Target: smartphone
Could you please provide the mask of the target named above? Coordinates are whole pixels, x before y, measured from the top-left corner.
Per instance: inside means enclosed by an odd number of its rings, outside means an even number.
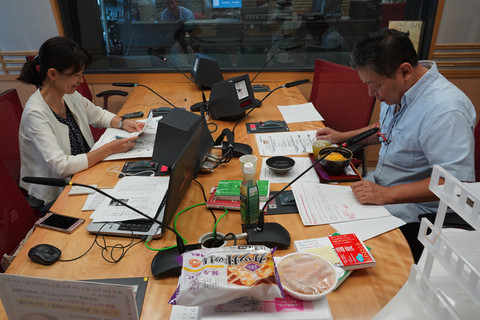
[[[69,233],[73,232],[74,230],[84,222],[84,219],[63,215],[51,212],[48,212],[45,216],[40,219],[34,224],[39,227],[46,228],[62,232]]]

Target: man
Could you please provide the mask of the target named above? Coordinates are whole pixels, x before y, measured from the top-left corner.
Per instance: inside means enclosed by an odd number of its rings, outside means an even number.
[[[181,20],[183,21],[194,20],[195,18],[191,10],[188,9],[182,6],[179,6],[178,0],[166,0],[165,2],[166,8],[162,11],[161,16],[161,20],[164,21],[172,21]]]
[[[391,214],[408,223],[401,229],[411,245],[415,260],[419,258],[422,248],[414,248],[415,244],[420,244],[417,239],[420,214],[436,213],[438,206],[438,200],[428,188],[433,165],[438,164],[461,181],[474,181],[474,143],[473,130],[476,120],[474,107],[466,95],[457,88],[439,73],[436,64],[432,61],[419,61],[413,46],[407,35],[396,30],[384,29],[366,35],[356,44],[351,54],[351,64],[357,71],[361,80],[368,86],[369,94],[381,101],[380,122],[358,130],[340,133],[329,128],[319,129],[316,136],[336,142],[341,142],[372,127],[380,127],[379,135],[366,139],[367,144],[382,143],[376,169],[368,173],[364,180],[352,184],[352,191],[361,204],[373,204],[384,205]]]

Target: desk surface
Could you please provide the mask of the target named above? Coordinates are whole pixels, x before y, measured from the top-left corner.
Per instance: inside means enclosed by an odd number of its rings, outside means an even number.
[[[167,304],[177,285],[177,278],[156,279],[151,275],[150,264],[156,252],[149,250],[142,244],[138,244],[128,251],[123,259],[117,263],[109,263],[103,259],[101,249],[95,245],[84,257],[72,262],[58,262],[50,266],[44,266],[32,263],[27,256],[28,250],[33,246],[40,243],[49,243],[62,250],[62,259],[74,258],[85,252],[91,245],[95,237],[86,231],[90,213],[80,211],[87,196],[68,196],[68,186],[51,209],[56,212],[84,218],[88,221],[70,235],[40,228],[36,229],[6,273],[61,279],[95,279],[148,276],[150,279],[142,312],[141,319],[169,319],[172,305]],[[356,271],[335,291],[328,295],[328,300],[334,319],[369,319],[388,303],[407,280],[413,260],[407,243],[399,230],[395,230],[366,241],[377,262],[375,267]],[[293,240],[327,236],[335,230],[328,225],[304,227],[298,214],[266,216],[266,222],[278,222],[288,229],[292,238],[292,243],[288,250],[278,250],[275,256],[282,256],[294,251]],[[264,101],[262,107],[252,112],[244,122],[282,119],[276,106],[302,103],[306,100],[297,88],[280,89]],[[182,215],[177,223],[178,231],[191,243],[196,243],[201,234],[212,231],[214,221],[210,213],[202,206],[188,211]],[[192,84],[146,84],[178,107],[188,106],[201,100],[201,92]],[[116,165],[121,165],[124,161],[101,162],[92,168],[74,175],[73,182],[95,184],[101,187],[113,186],[118,179],[116,174],[106,171]],[[162,100],[143,88],[137,87],[131,94],[120,114],[142,110],[146,115],[152,107],[167,106]],[[218,167],[214,173],[200,175],[197,180],[201,183],[207,192],[222,179],[238,179],[241,175],[238,159],[234,159],[229,163]],[[238,211],[232,211],[222,219],[218,225],[218,231],[224,233],[232,232],[237,234],[241,232],[241,220]],[[203,201],[201,190],[197,183],[192,183],[178,210]],[[254,136],[247,133],[243,123],[236,128],[236,141],[249,144],[253,147],[255,155],[259,156]],[[176,243],[174,235],[168,231],[161,239],[150,242],[150,246],[159,248]],[[292,131],[311,130],[323,125],[319,122],[295,123],[288,125]],[[122,244],[127,245],[130,239],[109,236],[106,240],[108,245]],[[214,121],[219,126],[218,131],[212,134],[215,139],[224,127],[232,128],[233,122]],[[282,189],[283,185],[274,183],[271,187],[273,191]],[[7,319],[3,307],[0,311],[0,319]],[[257,98],[263,98],[267,93],[256,93]],[[216,216],[220,218],[221,211],[216,210]],[[257,166],[257,177],[260,173],[260,166]],[[273,90],[275,84],[270,84]]]

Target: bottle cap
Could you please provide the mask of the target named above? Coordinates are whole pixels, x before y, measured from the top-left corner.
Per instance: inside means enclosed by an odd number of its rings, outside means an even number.
[[[255,167],[253,163],[245,163],[243,168],[243,172],[246,174],[256,173],[255,172]]]

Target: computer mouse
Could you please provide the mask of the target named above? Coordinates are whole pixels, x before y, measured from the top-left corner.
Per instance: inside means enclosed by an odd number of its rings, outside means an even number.
[[[262,122],[260,125],[261,128],[283,128],[284,126],[282,121],[278,120],[267,120],[269,121]]]
[[[61,254],[61,250],[49,244],[40,244],[31,248],[28,253],[29,258],[34,262],[39,264],[46,265],[50,265],[59,260]]]

